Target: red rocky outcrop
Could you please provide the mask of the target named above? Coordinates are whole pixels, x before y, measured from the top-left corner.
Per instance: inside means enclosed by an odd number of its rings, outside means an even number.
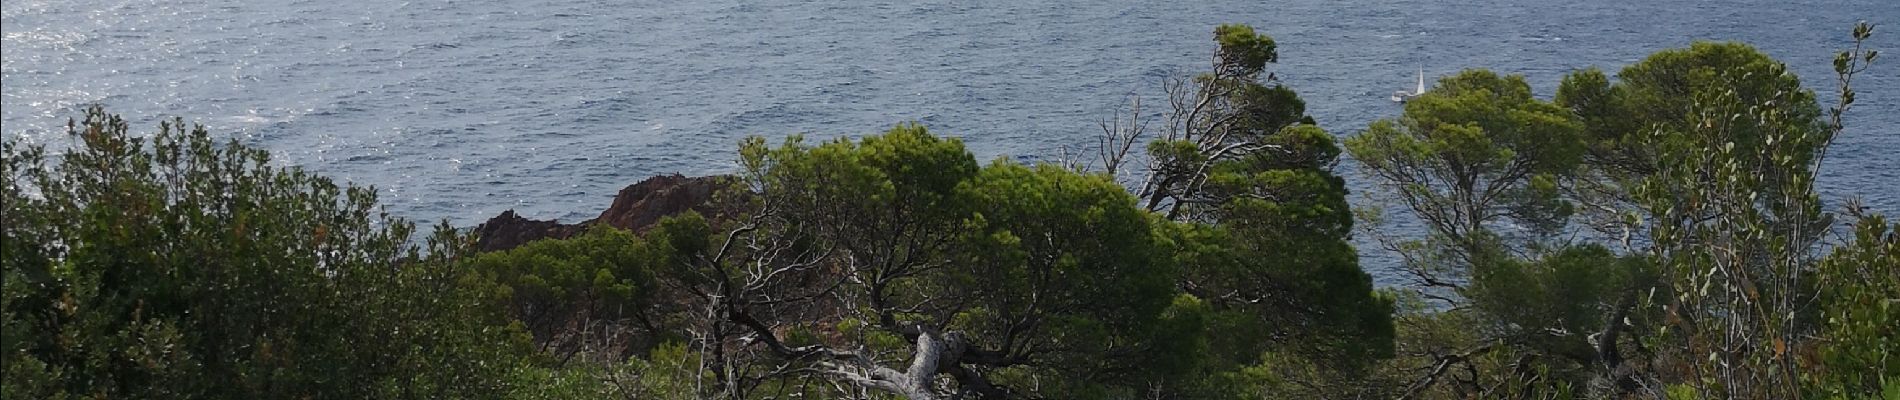
[[[675,174],[655,176],[624,188],[616,196],[611,206],[595,218],[576,224],[563,224],[550,220],[546,221],[523,218],[510,209],[478,226],[478,249],[483,252],[507,250],[534,240],[549,238],[567,238],[581,233],[595,224],[602,223],[621,229],[643,232],[665,217],[691,210],[716,218],[710,203],[715,193],[734,182],[730,176],[690,177]]]

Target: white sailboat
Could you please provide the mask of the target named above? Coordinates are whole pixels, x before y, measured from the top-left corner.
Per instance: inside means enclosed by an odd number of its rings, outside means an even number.
[[[1409,92],[1401,90],[1394,93],[1391,97],[1392,101],[1402,103],[1410,99],[1423,94],[1426,90],[1425,81],[1421,66],[1418,73],[1417,84],[1415,91]]]

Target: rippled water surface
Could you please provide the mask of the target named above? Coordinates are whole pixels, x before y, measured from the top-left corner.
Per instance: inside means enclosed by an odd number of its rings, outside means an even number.
[[[2,7],[0,132],[42,142],[64,141],[55,129],[87,103],[101,103],[152,128],[158,116],[182,116],[273,150],[281,160],[383,190],[386,202],[399,216],[471,225],[512,207],[531,217],[573,221],[593,216],[622,185],[659,173],[709,174],[733,170],[733,144],[744,135],[861,135],[911,120],[965,139],[977,156],[1033,158],[1093,142],[1097,122],[1131,94],[1158,95],[1162,78],[1193,71],[1207,63],[1212,26],[1226,22],[1251,23],[1282,44],[1277,75],[1303,93],[1321,125],[1344,136],[1400,111],[1385,96],[1410,85],[1419,66],[1430,76],[1478,66],[1527,75],[1540,95],[1549,96],[1563,72],[1592,65],[1614,70],[1659,49],[1703,39],[1746,41],[1791,64],[1810,86],[1831,91],[1830,52],[1846,44],[1846,30],[1857,18],[1888,24],[1874,44],[1900,53],[1900,5],[1891,0],[1777,1],[1602,0],[1526,0],[1497,5],[1451,0],[1343,1],[1311,0],[1262,1],[830,0],[543,1],[173,0],[7,0]],[[1860,80],[1861,102],[1822,182],[1830,198],[1861,193],[1879,210],[1900,214],[1900,59],[1888,59]],[[1390,266],[1380,254],[1370,254],[1376,269]]]

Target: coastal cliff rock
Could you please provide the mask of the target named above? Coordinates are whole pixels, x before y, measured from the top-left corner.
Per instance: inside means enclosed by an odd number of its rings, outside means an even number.
[[[581,224],[562,224],[552,220],[532,220],[520,216],[510,209],[476,227],[478,238],[476,246],[482,252],[497,251],[511,249],[531,241],[547,238],[566,238],[584,231],[585,221]]]
[[[675,174],[652,177],[622,189],[616,196],[611,206],[589,223],[604,223],[618,228],[641,232],[659,222],[662,218],[692,210],[711,216],[710,202],[717,191],[732,183],[733,179],[727,176],[695,177],[690,178]]]
[[[734,181],[728,176],[688,177],[675,174],[654,176],[624,188],[616,195],[612,204],[596,218],[574,224],[562,224],[553,220],[535,220],[522,217],[510,209],[476,227],[478,234],[477,248],[483,252],[507,250],[535,240],[550,238],[565,238],[580,234],[595,224],[603,223],[617,228],[643,232],[665,217],[692,210],[716,218],[711,201],[716,192]]]

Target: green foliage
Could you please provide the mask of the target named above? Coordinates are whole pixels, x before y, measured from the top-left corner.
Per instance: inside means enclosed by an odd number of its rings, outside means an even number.
[[[1450,310],[1415,312],[1400,319],[1413,321],[1414,329],[1400,334],[1399,345],[1416,349],[1412,358],[1394,360],[1389,368],[1431,370],[1406,391],[1446,397],[1552,395],[1567,397],[1588,384],[1605,361],[1585,336],[1601,336],[1611,324],[1620,324],[1619,303],[1649,281],[1643,264],[1593,244],[1566,244],[1555,239],[1568,225],[1574,206],[1560,185],[1574,176],[1586,152],[1583,139],[1586,127],[1571,111],[1535,98],[1522,76],[1501,76],[1486,70],[1468,70],[1442,80],[1436,88],[1408,102],[1401,119],[1375,121],[1368,130],[1347,140],[1346,146],[1368,174],[1392,188],[1386,198],[1395,199],[1429,229],[1424,237],[1379,239],[1404,257],[1404,267],[1418,282],[1415,294]],[[1456,380],[1446,375],[1455,368],[1464,368],[1470,376]]]
[[[995,384],[1033,386],[1013,379],[1061,379],[1071,391],[1117,386],[1120,378],[1153,379],[1148,369],[1128,368],[1144,359],[1169,356],[1140,351],[1172,338],[1153,335],[1173,296],[1174,271],[1155,250],[1148,219],[1123,189],[1102,176],[1083,175],[1049,165],[1025,166],[1000,161],[979,169],[958,141],[937,138],[918,125],[902,125],[885,134],[808,146],[795,137],[776,149],[765,148],[762,140],[748,140],[741,153],[757,195],[770,208],[770,222],[760,224],[762,235],[807,241],[815,248],[831,249],[846,274],[838,293],[867,305],[865,309],[841,310],[856,325],[903,337],[916,325],[962,335],[970,346],[997,353],[974,365],[1007,368],[998,372]]]
[[[1667,203],[1702,205],[1707,194],[1691,194],[1719,185],[1761,191],[1755,202],[1774,219],[1812,219],[1819,210],[1794,203],[1819,204],[1802,193],[1810,192],[1817,160],[1833,137],[1813,94],[1783,64],[1745,44],[1698,42],[1687,48],[1661,51],[1618,72],[1614,83],[1598,69],[1581,70],[1564,78],[1555,100],[1585,121],[1586,170],[1575,182],[1579,201],[1597,206],[1592,211],[1604,231],[1641,232],[1637,215],[1692,212],[1711,213],[1711,209],[1693,210]],[[1747,181],[1730,181],[1705,172],[1721,172]],[[1721,197],[1747,195],[1732,190]]]
[[[1211,72],[1196,77],[1191,84],[1178,81],[1167,89],[1176,107],[1168,133],[1149,142],[1146,149],[1153,160],[1148,170],[1150,176],[1137,193],[1149,211],[1163,211],[1171,219],[1203,219],[1195,213],[1217,207],[1245,188],[1228,181],[1225,193],[1215,183],[1217,179],[1233,180],[1270,170],[1306,169],[1327,175],[1337,155],[1330,136],[1312,125],[1312,119],[1305,114],[1305,104],[1291,88],[1260,77],[1267,64],[1276,60],[1271,39],[1244,25],[1224,25],[1216,29],[1216,39],[1221,45]],[[1129,136],[1124,143],[1131,143],[1136,136]]]
[[[1836,248],[1819,266],[1820,306],[1823,320],[1822,335],[1825,339],[1818,346],[1819,366],[1807,375],[1812,388],[1810,395],[1818,397],[1865,398],[1878,397],[1883,391],[1889,399],[1900,391],[1900,337],[1900,232],[1900,226],[1889,224],[1882,216],[1866,215],[1855,224],[1852,244]]]
[[[803,144],[801,137],[792,137],[781,147],[771,148],[759,137],[748,138],[741,146],[741,163],[746,169],[747,178],[760,192],[774,194],[774,198],[794,199],[808,202],[784,210],[818,218],[833,218],[856,229],[907,228],[910,222],[946,223],[957,216],[958,211],[949,201],[956,186],[976,174],[977,164],[958,140],[937,138],[919,125],[901,125],[882,135],[866,138],[861,144],[840,140],[813,147]],[[859,216],[845,210],[888,209],[890,215],[872,215],[859,219],[846,218]]]
[[[1548,356],[1546,367],[1565,374],[1563,381],[1580,386],[1592,377],[1595,364],[1600,363],[1598,351],[1586,338],[1622,321],[1614,321],[1620,299],[1633,290],[1653,284],[1652,274],[1640,258],[1618,256],[1600,245],[1586,244],[1565,248],[1535,261],[1508,260],[1478,266],[1466,293],[1472,306],[1484,314],[1486,330],[1496,337],[1512,338],[1514,342],[1528,348],[1527,352]]]
[[[1614,85],[1595,69],[1578,72],[1566,77],[1558,92],[1557,101],[1590,123],[1587,140],[1597,165],[1613,178],[1634,179],[1659,172],[1675,154],[1730,148],[1729,152],[1748,156],[1735,159],[1740,169],[1749,170],[1765,167],[1807,168],[1819,146],[1831,140],[1812,92],[1802,87],[1798,78],[1783,64],[1744,44],[1699,42],[1687,48],[1661,51],[1618,72]],[[1736,119],[1738,113],[1758,114]],[[1774,149],[1793,150],[1772,155]],[[1773,115],[1768,119],[1752,118]]]
[[[465,262],[465,267],[485,275],[486,280],[494,282],[512,316],[523,323],[539,344],[563,357],[585,351],[603,352],[609,349],[624,349],[622,353],[643,352],[677,333],[664,326],[662,304],[654,299],[659,287],[653,272],[666,260],[662,250],[630,233],[601,224],[573,239],[535,241],[507,251],[483,254]]]
[[[1244,25],[1223,25],[1214,31],[1220,47],[1211,72],[1168,89],[1175,108],[1166,134],[1149,142],[1149,179],[1136,192],[1147,209],[1156,212],[1155,233],[1180,271],[1179,288],[1204,303],[1202,346],[1209,348],[1188,380],[1171,380],[1162,390],[1182,398],[1251,397],[1247,393],[1278,386],[1260,373],[1262,363],[1305,365],[1298,385],[1326,385],[1323,378],[1356,375],[1377,360],[1393,356],[1392,299],[1376,294],[1349,241],[1353,222],[1343,180],[1332,171],[1341,152],[1332,135],[1314,125],[1302,99],[1291,89],[1260,74],[1277,58],[1273,40]]]
[[[1238,75],[1252,75],[1261,72],[1267,63],[1277,62],[1277,46],[1273,39],[1264,35],[1257,34],[1251,26],[1239,24],[1224,24],[1217,27],[1214,32],[1215,40],[1219,45],[1218,57],[1222,59],[1221,64],[1234,67],[1233,72]]]
[[[1391,356],[1391,300],[1373,294],[1370,278],[1357,267],[1357,259],[1350,246],[1331,241],[1248,235],[1244,229],[1169,223],[1167,238],[1179,263],[1187,269],[1185,279],[1192,284],[1187,291],[1206,297],[1216,305],[1209,339],[1219,351],[1214,356],[1231,365],[1252,364],[1261,353],[1271,350],[1313,357],[1327,367],[1353,369],[1374,359]],[[1340,295],[1364,292],[1368,295]]]
[[[298,168],[273,167],[266,152],[235,143],[216,145],[205,130],[172,120],[148,138],[132,137],[123,121],[94,107],[69,131],[76,144],[49,166],[44,148],[8,141],[5,146],[4,203],[4,341],[7,398],[119,397],[142,398],[360,398],[491,397],[504,383],[502,376],[523,348],[506,329],[501,315],[484,306],[492,298],[465,285],[470,277],[450,264],[468,240],[443,227],[429,239],[427,255],[408,243],[413,225],[377,212],[373,189],[340,186]]]
[[[1372,175],[1393,186],[1397,198],[1433,231],[1430,237],[1389,244],[1406,257],[1408,270],[1424,284],[1443,293],[1422,292],[1459,307],[1429,318],[1468,318],[1480,329],[1471,337],[1444,342],[1430,364],[1460,363],[1475,368],[1473,380],[1498,383],[1453,385],[1439,395],[1554,393],[1632,394],[1657,381],[1674,382],[1669,395],[1791,397],[1798,386],[1796,352],[1814,327],[1814,268],[1821,239],[1829,223],[1812,188],[1816,163],[1835,134],[1813,97],[1783,65],[1745,45],[1698,43],[1687,49],[1662,51],[1617,73],[1615,82],[1594,68],[1565,78],[1553,105],[1533,99],[1524,81],[1473,70],[1442,81],[1439,88],[1407,104],[1404,118],[1378,122],[1346,146]],[[1597,243],[1563,243],[1545,239],[1564,232],[1575,204],[1587,204],[1591,229],[1621,237],[1622,256]],[[1878,385],[1862,382],[1855,393],[1873,393]],[[1502,364],[1504,355],[1536,358]],[[1647,364],[1625,364],[1631,356],[1647,358]],[[1843,85],[1858,65],[1843,67]],[[1401,347],[1421,342],[1401,336]],[[1439,383],[1440,373],[1421,381]]]
[[[1822,215],[1820,201],[1813,188],[1814,161],[1831,137],[1811,94],[1779,63],[1746,46],[1703,43],[1684,50],[1661,52],[1618,73],[1630,107],[1643,108],[1668,102],[1668,109],[1631,112],[1633,119],[1653,128],[1625,134],[1623,142],[1652,150],[1655,172],[1632,178],[1636,185],[1630,191],[1656,245],[1647,250],[1670,289],[1657,300],[1670,316],[1666,337],[1683,348],[1683,356],[1700,371],[1693,385],[1706,396],[1795,397],[1799,367],[1788,359],[1789,351],[1812,327],[1811,303],[1813,290],[1806,276],[1817,259],[1821,239],[1830,218]],[[1614,174],[1612,166],[1599,169]]]
[[[1367,131],[1348,139],[1345,145],[1366,171],[1380,180],[1394,185],[1395,195],[1465,258],[1483,255],[1486,237],[1493,235],[1493,225],[1508,222],[1528,228],[1530,234],[1550,235],[1563,227],[1572,207],[1554,190],[1554,176],[1571,172],[1577,165],[1583,148],[1579,140],[1582,127],[1569,112],[1551,103],[1535,99],[1521,76],[1501,76],[1485,70],[1468,70],[1442,80],[1435,89],[1408,102],[1402,119],[1375,121]],[[1470,264],[1482,261],[1468,258],[1460,261]]]
[[[1044,319],[1123,325],[1116,330],[1149,326],[1171,299],[1174,271],[1154,251],[1147,218],[1133,206],[1133,199],[1123,189],[1099,176],[1083,176],[1051,165],[1027,166],[998,161],[959,188],[959,202],[976,211],[969,218],[963,239],[967,250],[959,251],[969,259],[947,273],[950,281],[974,283],[966,297],[986,311]],[[1033,313],[1070,310],[1075,316],[1040,316]]]
[[[1596,203],[1600,230],[1625,235],[1624,245],[1651,264],[1661,280],[1643,303],[1662,325],[1642,341],[1661,348],[1652,358],[1665,371],[1650,378],[1669,382],[1668,396],[1782,398],[1835,394],[1873,395],[1880,390],[1878,381],[1856,374],[1838,375],[1829,362],[1871,368],[1840,357],[1815,363],[1812,348],[1849,343],[1878,343],[1882,335],[1876,331],[1830,330],[1845,326],[1822,318],[1851,312],[1852,307],[1824,300],[1838,292],[1827,286],[1879,288],[1893,278],[1858,269],[1854,262],[1823,261],[1824,237],[1834,224],[1812,187],[1823,155],[1841,129],[1840,116],[1855,100],[1850,81],[1876,56],[1859,48],[1872,29],[1864,23],[1854,31],[1855,48],[1836,57],[1840,102],[1826,114],[1821,111],[1814,96],[1784,65],[1746,45],[1734,43],[1696,43],[1688,48],[1662,51],[1620,71],[1614,83],[1594,69],[1567,76],[1556,100],[1586,121],[1586,170],[1573,181],[1580,201]],[[1871,249],[1880,246],[1861,239],[1841,245],[1843,249]],[[1819,371],[1828,375],[1826,389],[1802,390],[1803,383],[1821,382]],[[1868,280],[1862,284],[1830,283],[1846,273]]]

